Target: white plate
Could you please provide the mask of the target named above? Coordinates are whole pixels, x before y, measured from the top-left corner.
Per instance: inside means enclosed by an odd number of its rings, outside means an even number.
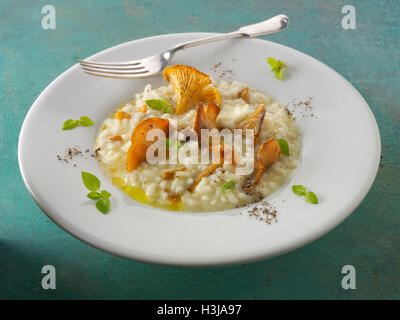
[[[322,63],[300,52],[278,44],[257,39],[240,39],[216,43],[186,50],[176,55],[172,63],[191,65],[217,79],[225,69],[233,70],[234,74],[227,72],[224,79],[241,81],[265,92],[283,104],[313,97],[312,104],[315,116],[299,117],[298,121],[303,133],[303,151],[301,163],[292,180],[269,198],[278,210],[278,223],[268,225],[240,213],[240,209],[211,213],[192,213],[170,212],[143,206],[126,196],[105,179],[95,159],[90,157],[75,167],[57,160],[55,156],[74,144],[92,149],[95,136],[103,120],[122,103],[143,90],[145,84],[150,83],[157,87],[164,84],[162,76],[137,80],[116,80],[88,76],[76,65],[62,74],[45,89],[32,106],[22,126],[19,143],[19,164],[25,184],[40,207],[55,223],[74,236],[95,247],[120,256],[140,261],[162,264],[181,265],[211,265],[241,263],[278,255],[303,245],[323,235],[341,222],[359,205],[371,186],[377,171],[380,157],[380,136],[373,114],[360,94],[340,75]],[[123,44],[94,55],[93,59],[112,61],[134,59],[151,55],[177,43],[210,35],[203,33],[165,35],[143,39]],[[89,171],[101,179],[102,187],[112,193],[112,211],[107,215],[101,214],[85,196],[87,192],[81,181],[81,170]],[[275,80],[265,59],[270,56],[286,61],[289,67],[289,77],[283,81]],[[292,184],[304,184],[318,195],[320,203],[312,206],[291,192]],[[76,119],[83,115],[91,117],[96,124],[92,127],[61,131],[62,123],[69,118]],[[214,73],[212,66],[220,62],[222,66]]]

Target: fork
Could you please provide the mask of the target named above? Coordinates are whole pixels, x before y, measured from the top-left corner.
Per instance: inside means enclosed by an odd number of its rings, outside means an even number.
[[[176,45],[169,49],[159,54],[148,57],[138,60],[130,61],[126,61],[118,63],[96,62],[85,60],[78,60],[83,70],[90,75],[105,77],[124,79],[139,78],[149,77],[160,73],[169,65],[174,55],[177,51],[196,46],[216,41],[242,37],[249,37],[249,38],[276,33],[285,29],[289,23],[289,18],[285,15],[281,14],[259,23],[241,27],[237,31],[187,42]]]

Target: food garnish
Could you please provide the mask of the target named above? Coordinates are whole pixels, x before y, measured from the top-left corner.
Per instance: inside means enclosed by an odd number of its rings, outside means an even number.
[[[208,103],[204,109],[202,102],[197,106],[195,115],[193,121],[192,125],[192,129],[196,132],[198,140],[201,136],[201,129],[207,129],[211,130],[217,128],[216,120],[220,112],[220,108],[216,104],[212,103]]]
[[[220,161],[222,158],[223,162],[231,164],[236,165],[240,162],[240,157],[238,153],[236,152],[232,146],[225,143],[224,144],[222,138],[219,145],[212,146],[210,147],[213,153],[214,153],[217,157],[219,152]]]
[[[64,122],[62,129],[63,130],[69,130],[73,129],[78,126],[88,127],[93,125],[93,122],[89,117],[83,116],[78,120],[76,120],[70,119]]]
[[[276,140],[278,141],[278,142],[280,146],[282,154],[286,155],[284,156],[288,156],[290,155],[288,142],[285,139],[281,138]]]
[[[307,192],[304,196],[305,199],[308,203],[313,204],[318,204],[318,199],[316,195],[314,194],[316,193],[314,193],[310,191],[311,192]]]
[[[82,170],[81,174],[83,182],[86,188],[90,191],[87,195],[87,197],[93,200],[97,200],[96,205],[97,209],[104,214],[106,214],[110,211],[111,203],[109,199],[111,196],[111,194],[105,190],[100,191],[101,182],[97,177],[90,173],[83,171]]]
[[[240,123],[239,126],[240,129],[243,129],[243,134],[245,134],[247,129],[253,130],[254,134],[254,144],[257,144],[262,125],[265,115],[265,104],[261,104],[256,107],[256,110]]]
[[[115,117],[117,120],[130,119],[131,117],[131,115],[123,111],[118,111],[117,113],[116,111]]]
[[[174,193],[170,191],[167,189],[163,190],[168,194],[168,198],[172,203],[176,203],[180,201],[181,199],[181,195],[176,193]]]
[[[122,141],[122,137],[118,135],[116,136],[110,137],[109,140],[112,141]]]
[[[150,99],[145,101],[147,105],[151,108],[155,110],[160,111],[163,113],[171,113],[171,107],[167,101],[168,100],[163,99],[163,100],[154,99]]]
[[[149,118],[140,122],[135,128],[132,133],[131,138],[131,145],[127,153],[126,168],[127,172],[130,172],[138,167],[140,163],[146,160],[146,152],[149,146],[153,144],[153,141],[147,141],[146,138],[148,132],[153,129],[160,129],[164,131],[167,136],[169,132],[169,120],[161,118]]]
[[[303,196],[306,201],[307,202],[311,204],[318,204],[318,199],[314,192],[309,191],[309,192],[306,191],[306,187],[302,185],[293,185],[292,187],[292,191],[296,194],[300,196]]]
[[[267,60],[268,64],[272,67],[271,71],[275,73],[275,78],[279,80],[282,80],[283,74],[283,68],[287,67],[287,65],[283,62],[280,60],[277,61],[273,58],[272,57],[268,57]]]
[[[302,185],[293,185],[292,187],[292,191],[296,194],[300,196],[304,196],[306,193],[306,187],[305,187]]]
[[[248,104],[249,104],[248,94],[249,88],[250,87],[246,87],[246,88],[239,92],[238,97],[242,99]]]
[[[200,183],[203,178],[208,176],[212,174],[217,168],[222,166],[223,162],[221,161],[220,163],[214,164],[210,164],[196,179],[189,187],[188,190],[191,192],[193,192],[196,186]]]
[[[147,110],[147,106],[148,105],[144,104],[139,108],[138,107],[138,111],[141,112],[146,112]]]
[[[169,170],[167,170],[162,173],[162,178],[165,180],[171,180],[175,178],[175,173],[181,171],[186,171],[186,168],[184,167],[175,169]]]
[[[88,127],[93,125],[93,122],[89,117],[83,116],[81,117],[80,117],[79,121],[79,125],[84,127]]]
[[[109,199],[107,198],[102,198],[96,202],[96,208],[101,212],[104,214],[106,214],[110,211],[111,203]]]
[[[268,167],[278,160],[280,156],[281,150],[278,142],[272,138],[263,143],[261,145],[257,152],[255,162],[256,165],[255,170],[255,180],[254,182],[256,186],[259,182],[262,175],[265,171],[267,167]]]
[[[165,139],[166,145],[166,147],[169,148],[174,148],[174,147],[178,149],[182,147],[182,145],[180,141],[176,141],[171,144],[170,139],[168,138]]]
[[[234,189],[235,185],[235,181],[231,181],[233,180],[229,181],[225,181],[220,187],[220,191],[221,190],[225,192],[232,191]]]
[[[163,72],[164,79],[171,84],[175,91],[176,106],[175,110],[175,114],[181,114],[187,111],[199,102],[221,104],[221,98],[218,90],[214,87],[208,87],[212,82],[211,78],[207,75],[192,67],[184,65],[175,65],[165,68]]]
[[[255,173],[253,182],[246,183],[244,187],[245,191],[249,191],[253,190],[255,185],[259,183],[262,175],[268,167],[277,161],[280,156],[281,151],[280,146],[278,142],[272,138],[261,144],[257,152],[255,160]]]
[[[211,150],[215,153],[220,153],[219,156],[219,162],[217,163],[212,163],[202,172],[200,174],[193,183],[189,186],[188,191],[193,192],[196,186],[200,183],[203,178],[208,176],[212,174],[217,168],[221,167],[224,163],[225,159],[234,165],[236,165],[235,158],[235,153],[234,148],[230,146],[221,142],[221,144],[214,146],[211,147]],[[230,159],[227,157],[231,157]]]

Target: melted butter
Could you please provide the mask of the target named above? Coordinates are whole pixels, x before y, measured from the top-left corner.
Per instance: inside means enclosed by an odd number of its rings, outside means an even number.
[[[122,187],[125,183],[125,182],[122,178],[116,177],[112,177],[112,184],[113,184],[118,187]]]
[[[159,204],[149,200],[144,190],[139,187],[126,185],[124,179],[117,177],[113,177],[112,182],[115,186],[119,187],[128,195],[133,199],[144,204],[163,209],[171,211],[178,211],[182,210],[182,202],[180,199],[174,202],[170,202],[169,204]]]

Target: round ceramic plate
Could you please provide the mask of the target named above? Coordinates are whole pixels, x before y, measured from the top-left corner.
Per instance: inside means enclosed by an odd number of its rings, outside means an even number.
[[[366,195],[374,180],[380,159],[380,136],[374,116],[365,101],[349,82],[324,64],[300,52],[278,44],[258,39],[235,39],[188,49],[175,55],[172,63],[192,65],[217,80],[239,81],[265,92],[283,105],[293,109],[302,133],[303,150],[301,163],[290,181],[267,199],[277,210],[277,222],[268,224],[246,214],[243,209],[206,213],[171,212],[144,206],[125,195],[105,178],[95,158],[91,156],[95,137],[103,120],[119,106],[143,90],[145,85],[149,83],[156,87],[166,84],[161,75],[151,78],[128,80],[120,80],[95,77],[85,74],[77,64],[62,74],[45,89],[32,106],[22,126],[19,143],[19,164],[25,184],[41,209],[59,226],[74,236],[95,247],[122,257],[151,263],[177,265],[216,265],[248,262],[284,253],[316,239],[338,225],[356,208]],[[138,40],[111,48],[92,56],[91,60],[106,61],[123,61],[152,55],[178,43],[211,35],[206,33],[190,33],[165,35]],[[112,193],[112,208],[108,215],[101,214],[86,196],[87,191],[82,183],[81,170],[90,172],[99,177],[103,188]],[[284,81],[276,80],[267,63],[267,57],[274,57],[287,62],[289,74]],[[291,191],[293,184],[305,185],[319,196],[319,205],[310,205]],[[67,131],[61,130],[64,120],[76,119],[84,115],[94,120],[95,126]],[[67,149],[74,146],[79,152],[72,161],[57,160],[57,155],[63,158]]]

